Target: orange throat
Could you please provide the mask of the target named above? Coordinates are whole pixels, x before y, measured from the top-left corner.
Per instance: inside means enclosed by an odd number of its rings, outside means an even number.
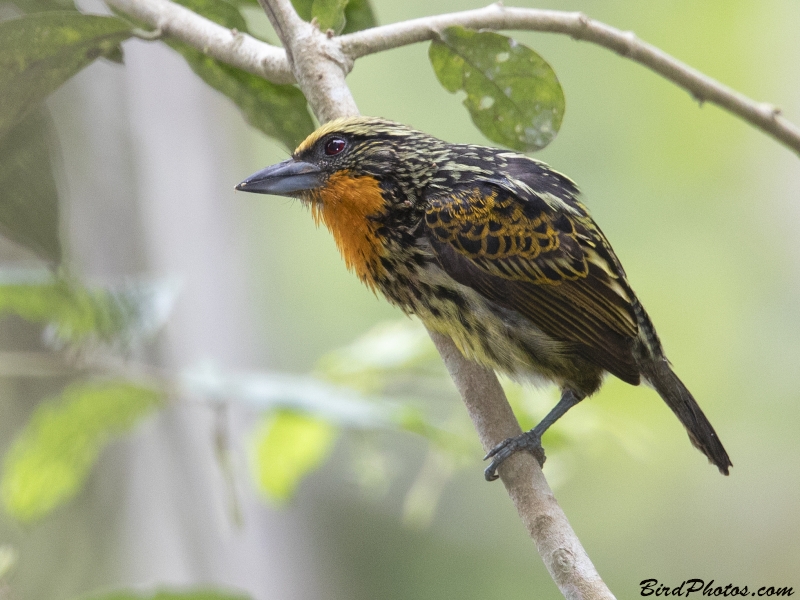
[[[372,218],[385,212],[385,201],[382,196],[378,181],[370,176],[354,177],[345,171],[332,174],[324,188],[314,191],[310,198],[312,215],[316,223],[323,222],[332,234],[348,269],[353,270],[364,283],[374,290],[376,284],[375,277],[384,270],[380,260],[384,247],[376,232],[379,224]]]

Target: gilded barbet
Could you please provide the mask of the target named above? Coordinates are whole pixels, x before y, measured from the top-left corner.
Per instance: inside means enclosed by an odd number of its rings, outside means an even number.
[[[298,198],[311,209],[314,220],[328,227],[346,264],[368,287],[378,291],[407,314],[416,315],[430,329],[448,335],[465,356],[518,380],[551,380],[561,389],[561,400],[534,429],[497,445],[486,457],[493,460],[484,472],[488,480],[497,479],[497,467],[516,450],[530,450],[543,465],[542,433],[570,408],[599,389],[607,372],[632,385],[647,383],[655,389],[685,427],[692,443],[726,476],[732,464],[715,431],[687,388],[672,370],[650,318],[638,300],[614,251],[583,205],[576,184],[542,162],[515,152],[476,145],[452,144],[394,122],[370,117],[337,119],[322,126],[301,143],[289,159],[256,173],[238,185],[238,190]]]

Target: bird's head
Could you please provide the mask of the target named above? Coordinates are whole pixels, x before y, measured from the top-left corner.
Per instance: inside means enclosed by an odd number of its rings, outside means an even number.
[[[256,173],[238,185],[237,190],[299,198],[310,206],[314,220],[325,225],[332,233],[346,264],[368,285],[374,288],[385,269],[381,261],[386,251],[384,246],[389,228],[382,225],[390,221],[396,231],[419,221],[420,202],[425,188],[436,173],[438,158],[447,154],[447,145],[442,141],[394,122],[368,117],[356,117],[332,121],[322,126],[299,145],[290,158]]]
[[[308,201],[324,202],[325,192],[335,186],[340,187],[345,179],[357,187],[359,180],[366,178],[380,185],[390,180],[392,184],[400,187],[406,197],[416,195],[415,190],[421,189],[435,172],[437,151],[445,148],[444,142],[398,123],[372,117],[351,117],[327,122],[300,144],[289,159],[261,170],[241,182],[235,189],[242,191],[293,197]]]

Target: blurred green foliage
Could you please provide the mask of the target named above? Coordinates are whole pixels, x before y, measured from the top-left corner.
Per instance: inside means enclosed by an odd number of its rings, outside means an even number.
[[[158,591],[153,594],[125,592],[117,592],[85,598],[84,600],[248,600],[249,596],[241,594],[210,590],[202,589],[197,590],[169,591]]]
[[[61,504],[72,499],[80,490],[99,454],[112,438],[129,431],[134,424],[159,404],[162,394],[140,382],[103,381],[73,383],[64,390],[59,398],[41,403],[5,456],[0,484],[0,497],[8,513],[23,522],[40,519]],[[73,280],[55,277],[47,272],[35,271],[0,271],[0,314],[14,314],[32,323],[45,325],[51,347],[91,352],[91,346],[101,343],[112,349],[124,352],[133,340],[157,330],[167,317],[172,300],[170,286],[148,285],[127,285],[113,291],[101,288],[85,288]]]
[[[59,230],[59,212],[58,193],[50,159],[49,136],[51,124],[47,111],[42,107],[26,116],[0,137],[0,234],[30,249],[52,264],[59,264],[62,254]]]
[[[0,315],[13,314],[31,322],[47,325],[56,345],[70,345],[77,346],[91,342],[99,342],[123,348],[136,337],[157,330],[167,318],[172,300],[172,290],[169,285],[149,284],[143,283],[122,285],[114,289],[85,287],[73,279],[55,276],[43,271],[0,271]]]
[[[222,63],[194,48],[177,40],[169,40],[169,45],[181,54],[195,73],[209,85],[231,99],[237,106],[248,123],[265,134],[282,142],[288,150],[292,150],[315,129],[314,123],[308,111],[305,98],[296,86],[274,84],[254,75]],[[249,33],[246,21],[236,6],[224,0],[181,0],[180,4],[223,26],[245,33]]]
[[[63,6],[59,3],[21,2],[20,9],[46,11],[0,22],[0,166],[0,231],[10,239],[32,250],[51,263],[59,264],[62,254],[59,232],[58,195],[51,167],[48,116],[42,105],[47,96],[75,74],[101,56],[119,60],[121,56],[120,43],[131,35],[131,26],[118,18],[83,15],[76,12],[50,12]]]
[[[39,13],[51,11],[77,11],[73,0],[10,0],[13,5],[19,10],[24,13]]]
[[[333,425],[326,421],[309,415],[293,412],[279,411],[263,418],[260,424],[256,426],[252,434],[251,447],[251,462],[254,479],[259,489],[269,498],[278,503],[285,503],[293,496],[302,478],[320,466],[330,453],[337,434]]]
[[[302,479],[321,466],[331,455],[335,440],[342,431],[385,436],[389,432],[411,434],[426,442],[431,460],[451,474],[470,465],[480,452],[469,420],[459,406],[448,375],[424,327],[416,320],[405,319],[379,324],[348,345],[330,352],[320,359],[313,377],[265,373],[226,373],[207,368],[184,373],[181,389],[187,397],[197,397],[213,403],[219,398],[258,409],[263,415],[250,437],[250,464],[252,477],[261,492],[277,504],[284,504],[293,498]],[[408,507],[403,510],[417,526],[431,523],[448,476],[443,470],[441,479],[434,478],[423,465],[418,479],[406,492]],[[511,403],[523,426],[531,426],[544,416],[555,402],[553,393],[522,386],[505,379],[503,383]],[[601,418],[590,409],[572,424],[585,444],[608,436]],[[546,437],[548,455],[557,457],[569,448],[567,430],[558,423]],[[431,398],[438,395],[451,396],[452,403],[445,417],[429,407]],[[360,448],[351,468],[357,471],[364,462],[376,462],[381,460],[372,450]],[[628,433],[623,423],[618,423],[613,431]],[[568,476],[562,465],[558,477],[562,480]],[[386,482],[396,478],[387,474]]]
[[[169,44],[182,55],[194,72],[210,86],[224,94],[236,104],[249,124],[265,134],[282,142],[286,148],[292,150],[315,129],[314,123],[308,111],[305,98],[300,90],[295,86],[274,84],[254,75],[224,64],[181,42],[173,41]]]
[[[0,497],[6,511],[21,522],[30,522],[41,518],[60,505],[74,497],[80,490],[100,452],[112,438],[127,432],[140,420],[155,409],[161,401],[162,394],[156,390],[122,381],[77,382],[65,389],[60,398],[49,400],[39,405],[28,423],[15,440],[5,457],[0,485]]]
[[[0,139],[56,89],[68,79],[99,57],[117,56],[121,52],[119,44],[131,35],[131,25],[119,18],[84,15],[74,12],[43,12],[8,20],[0,23],[0,95],[3,99],[0,112]]]
[[[424,327],[416,320],[406,319],[379,323],[348,344],[324,355],[318,360],[316,371],[327,380],[354,388],[365,393],[379,393],[395,387],[394,380],[410,382],[432,377],[441,378],[446,377],[445,369]]]
[[[6,580],[16,565],[18,560],[18,552],[14,547],[8,544],[0,545],[0,583]]]

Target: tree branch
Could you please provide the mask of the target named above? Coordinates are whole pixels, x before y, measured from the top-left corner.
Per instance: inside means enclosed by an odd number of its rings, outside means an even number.
[[[498,473],[554,582],[567,600],[611,600],[615,598],[599,575],[555,498],[538,463],[530,453],[517,452],[501,464]],[[466,406],[486,452],[507,438],[519,435],[522,431],[494,372],[465,358],[448,337],[428,330]]]
[[[450,26],[459,25],[473,29],[512,30],[525,30],[566,34],[576,39],[595,43],[643,65],[688,91],[700,102],[711,102],[742,118],[800,154],[800,128],[780,115],[780,109],[770,104],[757,102],[694,69],[657,48],[640,40],[631,32],[625,32],[589,18],[585,14],[547,10],[505,7],[498,3],[479,9],[422,18],[369,29],[338,37],[342,52],[354,60],[366,55],[418,42],[436,39],[440,31]]]
[[[359,114],[356,104],[344,80],[352,68],[353,61],[341,52],[338,41],[330,38],[321,32],[316,26],[304,21],[298,16],[289,0],[259,0],[286,49],[290,66],[301,89],[318,119],[323,122],[339,117]]]
[[[278,84],[288,84],[295,83],[295,78],[290,68],[284,50],[256,39],[245,33],[223,27],[203,17],[184,7],[167,0],[106,0],[109,5],[146,23],[161,33],[182,41],[218,60],[256,75]]]

